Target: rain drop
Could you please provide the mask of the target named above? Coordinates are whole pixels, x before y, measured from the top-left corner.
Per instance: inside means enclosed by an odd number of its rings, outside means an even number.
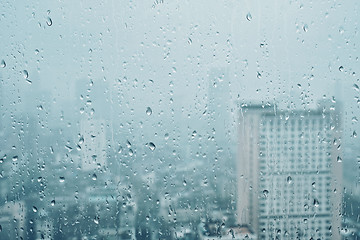
[[[155,144],[152,142],[150,142],[149,141],[148,146],[150,149],[150,150],[154,151],[156,148]]]
[[[306,23],[303,27],[303,31],[306,32],[308,31],[308,25]]]
[[[52,205],[50,206],[54,206],[55,204],[55,200],[52,200],[50,204]]]
[[[5,60],[2,60],[0,64],[0,67],[5,68],[6,67],[6,63]]]
[[[269,193],[269,191],[265,189],[264,191],[263,189],[263,194],[265,198],[267,198]]]
[[[289,176],[287,178],[287,183],[290,184],[292,183],[292,178],[293,177]]]
[[[354,90],[358,91],[359,93],[359,86],[356,84],[353,85]]]
[[[315,207],[319,207],[319,201],[316,199],[314,199],[313,204]]]
[[[133,156],[134,153],[132,149],[129,149],[129,153],[128,151],[129,156]]]
[[[250,21],[252,20],[252,16],[251,13],[247,13],[246,18],[249,22]]]
[[[257,78],[260,79],[261,79],[262,76],[260,72],[257,72]]]
[[[49,17],[47,17],[46,23],[48,26],[52,26],[52,19]]]
[[[149,117],[152,113],[152,109],[149,107],[148,108],[147,106],[146,113]]]
[[[352,134],[352,137],[355,138],[357,137],[357,134],[355,130],[354,130]]]
[[[97,175],[94,173],[92,176],[92,180],[95,180],[93,181],[97,180]]]
[[[65,181],[65,177],[61,176],[60,178],[59,176],[59,182],[63,183]]]
[[[344,71],[344,67],[342,66],[340,66],[339,69],[340,72],[343,72]]]
[[[38,210],[34,205],[33,207],[33,212],[35,212],[35,214]]]
[[[23,70],[22,74],[23,72],[23,77],[26,79],[28,79],[29,75],[27,70]]]
[[[13,156],[12,161],[16,162],[18,160],[18,156]]]
[[[339,156],[337,156],[337,162],[342,162],[342,158]]]

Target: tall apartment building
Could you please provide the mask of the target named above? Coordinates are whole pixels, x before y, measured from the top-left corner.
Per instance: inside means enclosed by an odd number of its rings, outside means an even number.
[[[240,111],[237,170],[238,193],[237,203],[238,223],[250,226],[260,239],[340,239],[342,189],[341,184],[341,176],[342,172],[340,151],[341,145],[341,132],[339,115],[334,106],[323,104],[317,110],[301,111],[278,111],[275,106],[241,106]]]

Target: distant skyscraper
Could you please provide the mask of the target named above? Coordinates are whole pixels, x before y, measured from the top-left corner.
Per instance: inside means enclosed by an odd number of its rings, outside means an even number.
[[[208,115],[210,116],[209,125],[211,128],[211,132],[212,136],[217,144],[221,146],[226,145],[230,137],[226,134],[231,121],[230,112],[231,103],[230,88],[229,76],[227,68],[216,68],[210,70],[209,75],[209,79],[207,109]]]
[[[91,119],[83,119],[80,124],[81,132],[81,137],[84,139],[79,141],[84,143],[81,145],[82,151],[81,162],[82,170],[87,171],[95,170],[99,167],[103,167],[106,163],[106,128],[105,121],[101,120]]]
[[[238,184],[237,210],[239,223],[249,225],[260,239],[340,239],[339,231],[341,224],[341,200],[342,196],[341,177],[341,158],[340,151],[341,141],[339,116],[334,107],[325,105],[316,110],[291,112],[285,111],[278,111],[275,106],[242,106],[240,110],[238,162],[237,172]]]

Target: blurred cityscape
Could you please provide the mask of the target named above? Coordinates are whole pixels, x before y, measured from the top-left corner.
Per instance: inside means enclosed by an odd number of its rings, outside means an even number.
[[[70,99],[63,107],[60,118],[53,117],[52,108],[53,96],[40,88],[23,97],[24,108],[17,112],[3,111],[1,124],[0,195],[0,239],[250,239],[360,239],[359,209],[360,191],[347,192],[345,186],[353,185],[349,189],[358,189],[356,169],[343,177],[344,162],[359,155],[359,149],[349,149],[342,145],[342,108],[340,103],[326,99],[318,104],[316,109],[281,109],[274,103],[235,103],[229,99],[226,71],[216,70],[209,73],[209,86],[205,100],[207,108],[199,110],[207,125],[200,124],[180,115],[168,120],[159,113],[159,122],[146,120],[154,116],[155,112],[149,105],[143,108],[141,117],[134,116],[127,118],[121,108],[117,110],[117,92],[120,88],[103,86],[91,81],[79,81],[76,90],[76,99]]]

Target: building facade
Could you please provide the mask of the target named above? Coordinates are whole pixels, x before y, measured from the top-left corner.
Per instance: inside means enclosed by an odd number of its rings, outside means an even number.
[[[260,239],[340,239],[342,190],[341,183],[341,129],[339,115],[334,106],[323,104],[317,110],[297,111],[278,111],[275,106],[242,106],[240,112],[237,172],[238,191],[237,202],[238,222],[250,226]]]

